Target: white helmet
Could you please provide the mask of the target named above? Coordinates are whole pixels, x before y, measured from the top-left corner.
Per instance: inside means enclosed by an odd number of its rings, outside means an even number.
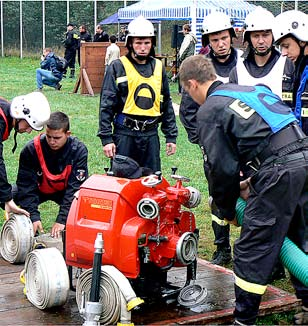
[[[257,6],[255,10],[251,12],[247,15],[243,26],[244,30],[244,34],[243,35],[244,41],[249,41],[249,34],[251,34],[246,32],[249,32],[254,31],[258,31],[273,30],[274,16],[271,12],[260,6]]]
[[[33,92],[26,95],[17,96],[12,100],[10,108],[10,115],[14,118],[19,120],[23,119],[27,121],[31,128],[38,131],[42,130],[44,126],[48,120],[50,116],[50,107],[47,98],[40,92]]]
[[[152,37],[153,43],[154,46],[155,44],[156,39],[154,27],[152,23],[141,15],[140,15],[129,23],[127,28],[128,32],[125,43],[126,46],[127,44],[128,38],[133,37]]]
[[[293,35],[297,40],[308,42],[308,15],[300,11],[296,10],[289,10],[291,11],[286,11],[276,16],[274,22],[273,33],[275,42],[279,42],[279,40],[289,34]]]
[[[236,36],[234,29],[231,22],[231,18],[226,14],[222,12],[212,12],[204,18],[202,26],[202,44],[205,48],[209,43],[208,35],[212,33],[215,33],[226,30],[229,30],[231,38]]]

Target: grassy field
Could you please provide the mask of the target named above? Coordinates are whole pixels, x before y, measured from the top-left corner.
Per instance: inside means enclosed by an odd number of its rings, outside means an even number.
[[[52,111],[61,110],[70,116],[72,134],[80,139],[87,145],[89,152],[89,170],[90,174],[96,173],[100,174],[104,173],[104,167],[109,167],[109,162],[103,155],[102,147],[99,139],[96,135],[98,128],[98,118],[99,94],[93,97],[72,93],[76,80],[63,79],[61,92],[48,87],[44,87],[44,92],[50,103]],[[202,200],[201,205],[193,210],[197,220],[197,225],[200,230],[199,257],[210,260],[214,250],[210,214],[207,202],[207,184],[203,172],[202,158],[198,146],[189,143],[185,131],[177,117],[179,132],[177,143],[177,154],[167,157],[165,153],[165,140],[161,135],[161,145],[162,171],[164,176],[173,184],[175,183],[170,179],[171,167],[176,166],[178,169],[177,173],[188,177],[192,180],[188,184],[198,189],[202,194]],[[21,59],[12,57],[0,58],[0,73],[1,79],[0,84],[1,96],[10,100],[15,96],[25,94],[36,90],[35,70],[39,65],[39,55],[37,59]],[[18,166],[19,153],[25,143],[34,137],[36,132],[29,134],[18,135],[18,147],[14,155],[11,152],[13,141],[12,137],[4,143],[4,158],[10,183],[15,183]],[[41,205],[42,219],[45,231],[48,231],[55,220],[57,209],[56,205],[49,203]],[[268,325],[279,324],[291,324],[291,314],[280,314],[258,319],[258,324]],[[171,83],[170,87],[174,102],[179,104],[180,98],[177,94],[177,83]],[[283,280],[273,284],[286,290],[292,290],[289,281]],[[239,236],[239,228],[231,226],[231,233],[232,243]],[[4,221],[0,220],[0,227]]]

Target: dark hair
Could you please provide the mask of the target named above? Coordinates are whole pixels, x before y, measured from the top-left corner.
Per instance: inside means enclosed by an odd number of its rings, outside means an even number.
[[[79,28],[81,28],[85,30],[86,32],[87,30],[87,29],[86,25],[80,25]]]
[[[183,26],[183,30],[187,30],[189,33],[191,30],[191,26],[188,24],[184,24]]]
[[[48,128],[54,130],[58,130],[63,129],[64,132],[68,132],[66,131],[70,130],[70,125],[68,116],[65,113],[58,111],[54,112],[52,112],[49,119],[46,124]]]
[[[111,43],[115,43],[117,38],[116,37],[115,35],[111,35],[109,38],[109,39]]]

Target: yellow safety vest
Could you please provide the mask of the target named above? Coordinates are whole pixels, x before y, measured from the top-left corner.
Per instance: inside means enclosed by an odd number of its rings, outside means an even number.
[[[123,56],[120,59],[122,62],[126,73],[128,85],[128,94],[122,113],[132,115],[142,116],[157,117],[161,115],[160,110],[161,93],[162,79],[162,65],[161,61],[156,59],[155,69],[153,75],[149,77],[145,77],[141,76],[127,57]],[[122,76],[122,81],[124,81]]]

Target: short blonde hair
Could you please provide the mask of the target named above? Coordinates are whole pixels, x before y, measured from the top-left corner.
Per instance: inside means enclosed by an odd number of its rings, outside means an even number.
[[[183,85],[187,83],[191,79],[195,80],[201,84],[203,84],[208,81],[214,81],[216,78],[216,74],[215,69],[212,63],[211,59],[207,58],[203,55],[194,55],[196,56],[191,56],[185,59],[182,63],[179,70],[180,80]]]

